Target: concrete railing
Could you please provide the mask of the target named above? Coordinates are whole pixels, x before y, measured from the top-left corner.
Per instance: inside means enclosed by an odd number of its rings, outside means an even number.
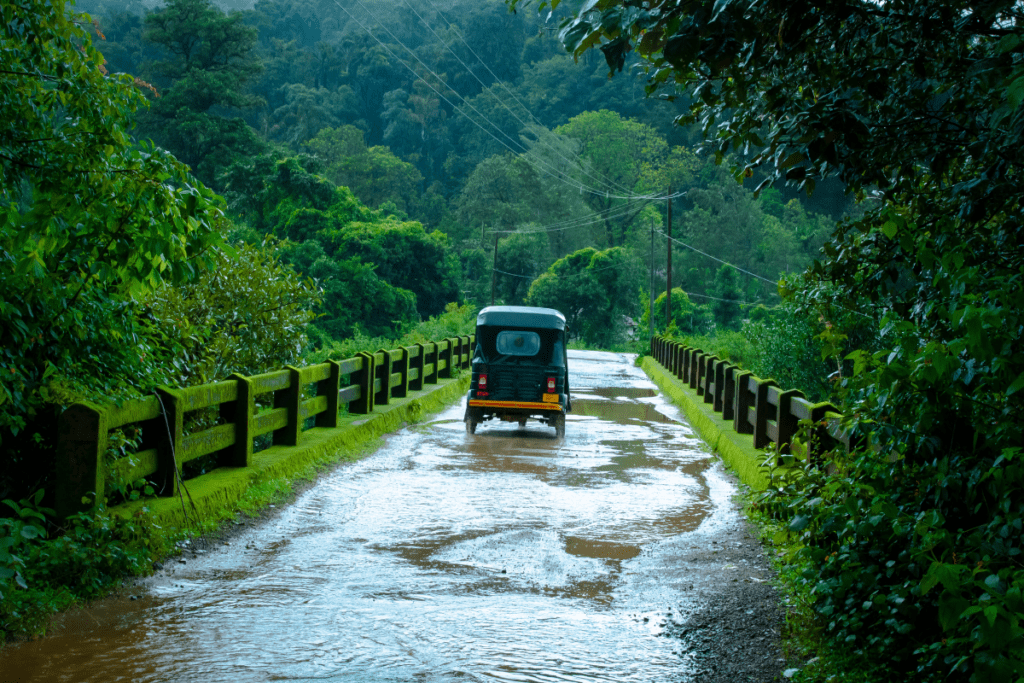
[[[799,390],[782,390],[774,380],[759,378],[733,364],[698,349],[658,336],[651,339],[651,356],[671,374],[696,391],[697,395],[725,420],[731,420],[735,433],[751,435],[754,448],[761,449],[773,446],[781,453],[788,453],[802,421],[810,421],[812,425],[807,444],[811,457],[816,457],[839,441],[849,451],[852,436],[840,429],[841,415],[831,403],[811,403]]]
[[[56,511],[61,518],[92,506],[104,499],[108,468],[105,461],[110,431],[130,425],[141,426],[142,446],[131,458],[121,458],[110,467],[120,481],[131,481],[146,478],[154,483],[158,496],[177,496],[184,463],[216,453],[218,466],[250,467],[256,437],[272,433],[272,445],[299,447],[309,419],[313,429],[333,429],[339,427],[339,413],[343,407],[351,414],[371,414],[376,404],[382,406],[451,376],[453,370],[470,367],[474,337],[470,335],[391,350],[358,353],[356,357],[302,368],[291,367],[250,377],[236,374],[224,381],[181,389],[160,388],[151,396],[127,402],[119,407],[76,402],[59,417],[57,458]],[[215,409],[219,424],[197,432],[185,433],[186,416],[193,411]]]

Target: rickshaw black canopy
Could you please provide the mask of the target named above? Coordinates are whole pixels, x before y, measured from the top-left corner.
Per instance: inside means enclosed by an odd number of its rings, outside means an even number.
[[[565,330],[565,316],[555,309],[517,306],[491,306],[483,309],[479,312],[477,319],[477,326],[485,326]]]

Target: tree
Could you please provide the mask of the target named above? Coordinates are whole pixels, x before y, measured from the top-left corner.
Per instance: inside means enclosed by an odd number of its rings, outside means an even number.
[[[253,375],[299,362],[305,343],[305,327],[313,318],[312,309],[319,303],[320,293],[312,280],[300,278],[278,260],[276,245],[268,242],[258,246],[243,244],[235,246],[230,253],[217,252],[212,268],[202,271],[194,281],[180,286],[165,284],[144,299],[140,308],[141,326],[147,339],[149,353],[169,370],[169,382],[179,386],[195,385],[226,379],[232,372]]]
[[[717,325],[725,329],[735,329],[739,326],[741,313],[740,300],[742,294],[738,282],[738,272],[731,266],[723,264],[716,273],[714,290],[715,299],[712,303],[712,308]]]
[[[274,138],[283,141],[296,148],[318,135],[321,131],[337,126],[343,121],[353,118],[355,111],[355,97],[350,88],[344,86],[333,91],[322,88],[309,88],[299,83],[291,83],[280,87],[284,94],[285,104],[275,109],[271,117],[272,125],[270,132]]]
[[[737,150],[733,171],[739,180],[756,170],[809,191],[823,178],[838,177],[855,196],[871,202],[863,217],[840,225],[820,262],[784,290],[819,322],[826,348],[839,349],[848,332],[834,324],[842,310],[868,311],[878,321],[882,350],[861,349],[841,386],[854,424],[872,435],[873,448],[855,452],[836,479],[810,477],[794,489],[793,510],[812,571],[818,610],[834,637],[885,663],[890,677],[912,676],[917,680],[1010,680],[1024,670],[1021,654],[1019,536],[1006,543],[1003,530],[1023,523],[1024,475],[1017,461],[1024,443],[1024,353],[1020,340],[1024,322],[1022,198],[1024,194],[1024,9],[1011,0],[976,3],[955,0],[879,3],[867,1],[762,3],[743,0],[686,3],[598,0],[563,25],[562,42],[577,55],[599,45],[612,71],[621,69],[630,50],[642,58],[653,90],[685,91],[693,103],[682,123],[700,122],[709,148],[720,159]],[[888,569],[875,580],[866,569],[885,562]],[[872,611],[874,596],[884,596],[887,611]]]
[[[650,201],[649,196],[665,194],[667,186],[657,187],[655,169],[660,169],[669,154],[668,145],[652,128],[623,118],[614,112],[602,110],[598,112],[585,112],[574,117],[566,124],[558,127],[555,132],[578,140],[581,144],[580,154],[589,164],[588,170],[575,174],[587,185],[604,191],[588,194],[587,200],[594,210],[604,215],[605,242],[608,247],[621,246],[625,241],[629,226]]]
[[[531,284],[526,300],[526,304],[554,308],[566,316],[567,335],[570,339],[578,338],[589,344],[607,348],[624,337],[624,316],[636,314],[640,271],[634,258],[626,249],[615,247],[600,252],[592,248],[585,248],[558,260]]]
[[[242,13],[236,12],[226,15],[208,0],[169,0],[163,8],[146,15],[144,39],[165,49],[168,59],[154,63],[152,67],[160,79],[158,85],[168,84],[141,123],[143,131],[195,169],[204,181],[215,185],[221,171],[237,159],[263,152],[267,146],[242,119],[224,117],[210,111],[215,107],[245,109],[261,105],[261,100],[246,91],[245,85],[263,69],[255,52],[256,30],[244,25]]]
[[[324,176],[338,185],[348,187],[363,202],[370,207],[379,208],[385,201],[393,202],[400,210],[409,211],[417,205],[417,193],[423,181],[423,177],[415,166],[398,158],[385,146],[366,147],[363,131],[353,126],[346,125],[338,128],[325,128],[313,139],[306,143],[305,147],[324,161]]]
[[[449,245],[446,234],[436,231],[428,234],[418,222],[402,222],[390,217],[383,217],[378,214],[373,221],[360,222],[352,221],[339,230],[329,230],[323,234],[322,239],[332,257],[356,257],[368,264],[373,264],[377,275],[392,285],[415,293],[416,309],[422,319],[444,312],[446,304],[459,301],[459,264]]]
[[[209,263],[219,242],[220,200],[188,174],[186,167],[163,150],[134,145],[129,134],[133,115],[146,104],[138,83],[128,76],[107,74],[101,55],[84,29],[84,17],[70,12],[62,0],[21,0],[0,5],[0,302],[0,438],[4,477],[0,484],[0,495],[7,496],[9,477],[24,475],[21,486],[30,485],[32,474],[16,471],[17,459],[51,437],[53,432],[40,433],[34,419],[51,419],[58,405],[83,396],[122,396],[143,385],[154,369],[137,352],[132,298],[168,283],[186,282]]]

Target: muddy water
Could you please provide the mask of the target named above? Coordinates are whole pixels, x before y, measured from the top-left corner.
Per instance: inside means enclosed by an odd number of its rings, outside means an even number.
[[[672,557],[710,546],[718,528],[736,523],[728,501],[733,490],[689,427],[624,355],[570,352],[574,407],[561,442],[546,425],[486,422],[472,436],[465,434],[460,406],[392,435],[380,452],[328,475],[273,520],[232,540],[231,544],[172,565],[125,596],[102,601],[59,620],[51,637],[6,648],[0,655],[0,679],[14,681],[640,681],[689,681],[688,660],[676,639],[663,636],[665,608],[685,604],[695,578]]]

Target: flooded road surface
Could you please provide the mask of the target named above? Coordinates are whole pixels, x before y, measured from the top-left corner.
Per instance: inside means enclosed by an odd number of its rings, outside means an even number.
[[[664,401],[629,356],[570,351],[574,409],[561,442],[547,425],[486,422],[472,436],[465,433],[460,406],[390,436],[379,452],[325,476],[274,519],[182,564],[176,562],[123,597],[107,599],[63,618],[47,639],[8,647],[0,657],[0,680],[33,681],[687,681],[695,679],[694,657],[670,631],[722,581],[758,580],[755,569],[713,560],[719,544],[742,524],[730,501],[733,486],[674,407]]]

